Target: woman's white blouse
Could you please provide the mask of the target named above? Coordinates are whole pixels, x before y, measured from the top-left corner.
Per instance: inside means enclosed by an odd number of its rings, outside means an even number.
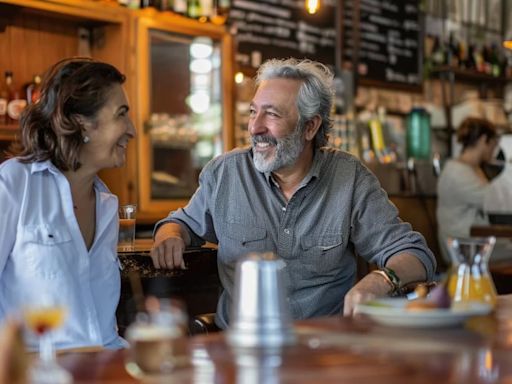
[[[119,263],[116,250],[118,230],[117,199],[97,177],[94,183],[96,198],[96,232],[92,247],[88,251],[75,216],[69,183],[65,177],[50,161],[22,164],[16,159],[11,159],[0,164],[0,323],[8,316],[21,312],[26,297],[37,295],[54,295],[68,308],[65,324],[52,334],[57,348],[65,348],[100,345],[110,348],[121,348],[126,342],[118,336],[115,313],[120,294],[120,280]],[[27,341],[30,347],[37,347],[35,336],[27,332]]]

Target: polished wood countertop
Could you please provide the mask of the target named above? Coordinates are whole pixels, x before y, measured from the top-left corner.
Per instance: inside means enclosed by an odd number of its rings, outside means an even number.
[[[377,383],[381,384],[416,383],[512,383],[512,295],[499,296],[498,308],[493,315],[469,319],[464,327],[427,329],[378,326],[366,318],[344,318],[339,316],[302,321],[294,323],[300,340],[296,345],[275,351],[233,350],[226,342],[224,333],[196,336],[187,340],[191,358],[189,366],[175,370],[169,378],[160,382],[187,383],[267,383],[271,384],[286,383]],[[60,363],[72,372],[76,383],[136,383],[136,379],[131,378],[124,368],[124,351],[101,351],[85,353],[70,353],[59,356]]]

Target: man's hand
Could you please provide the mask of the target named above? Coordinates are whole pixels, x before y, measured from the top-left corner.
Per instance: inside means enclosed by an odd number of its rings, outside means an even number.
[[[367,301],[380,296],[384,296],[391,290],[390,286],[383,277],[373,273],[369,273],[345,294],[343,316],[353,316],[355,308],[357,304]]]
[[[173,269],[179,268],[186,269],[183,257],[183,253],[186,247],[186,243],[190,243],[190,239],[187,234],[184,234],[179,224],[173,223],[166,223],[159,228],[155,236],[155,238],[151,252],[151,256],[155,268],[158,269],[162,268]]]
[[[344,301],[344,315],[349,316],[353,315],[356,304],[366,301],[379,296],[384,296],[390,292],[392,288],[383,276],[376,273],[369,273],[354,286],[346,295]],[[392,256],[386,264],[386,267],[393,269],[400,279],[403,287],[403,285],[413,282],[422,282],[426,280],[427,276],[424,266],[418,258],[405,252]]]

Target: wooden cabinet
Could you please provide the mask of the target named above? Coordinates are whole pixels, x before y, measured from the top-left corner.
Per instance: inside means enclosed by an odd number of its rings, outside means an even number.
[[[199,22],[169,13],[144,10],[133,13],[134,47],[136,51],[136,69],[137,87],[132,104],[136,104],[136,124],[139,128],[137,140],[137,158],[130,157],[130,169],[136,172],[136,191],[138,207],[138,222],[154,222],[187,203],[197,186],[197,181],[200,170],[211,158],[233,147],[233,92],[232,47],[231,36],[221,27]]]
[[[208,158],[233,147],[233,98],[232,40],[224,27],[200,22],[166,12],[157,12],[151,8],[135,11],[119,6],[117,2],[85,0],[0,0],[0,77],[7,70],[13,71],[15,87],[20,87],[61,59],[74,56],[88,56],[111,63],[127,76],[125,87],[130,101],[131,115],[137,130],[137,138],[128,145],[127,163],[124,168],[103,171],[100,175],[114,194],[119,196],[120,203],[138,203],[138,223],[153,223],[173,210],[186,204],[196,186],[198,173]],[[159,138],[150,123],[165,113],[171,119],[185,118],[197,125],[198,120],[216,122],[216,134],[209,136],[213,142],[208,144],[208,134],[180,130],[181,136],[193,137],[200,144],[202,156],[191,150],[191,143],[185,143],[172,136],[162,139],[167,133],[161,130]],[[205,77],[201,76],[192,79],[190,47],[199,38],[211,43],[215,57],[211,64],[215,74],[210,83],[204,83]],[[215,90],[210,100],[216,111],[214,117],[191,112],[190,98],[194,87],[206,92],[205,84]],[[4,159],[3,153],[19,133],[17,125],[0,125],[0,162]],[[185,189],[168,188],[177,179],[189,180]],[[200,99],[199,105],[204,107],[204,98]]]

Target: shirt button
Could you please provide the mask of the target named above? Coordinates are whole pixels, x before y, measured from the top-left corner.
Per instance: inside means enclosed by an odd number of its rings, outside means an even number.
[[[286,207],[283,206],[282,209],[283,213],[284,212],[286,211]]]
[[[290,230],[288,229],[284,229],[284,232],[289,235],[290,234]]]

